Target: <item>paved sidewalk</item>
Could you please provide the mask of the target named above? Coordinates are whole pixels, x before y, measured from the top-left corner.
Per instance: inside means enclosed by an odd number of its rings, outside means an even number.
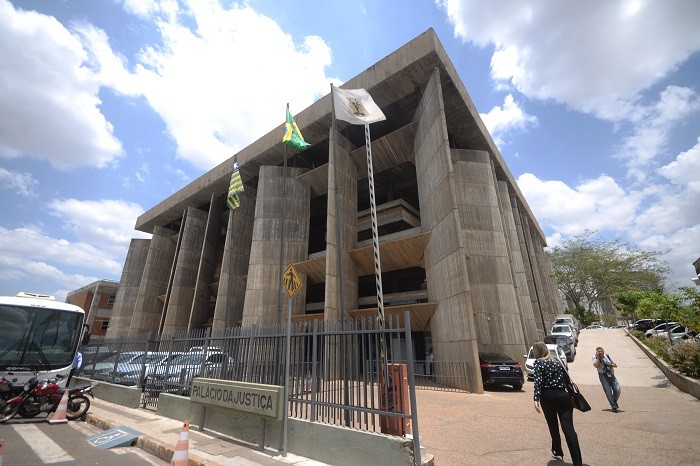
[[[165,461],[170,461],[184,422],[159,416],[146,410],[126,408],[100,399],[91,400],[91,405],[88,415],[88,422],[106,430],[113,427],[126,426],[145,434],[139,438],[137,446]],[[207,430],[199,433],[197,426],[191,425],[189,432],[189,465],[222,465],[269,466],[286,465],[315,466],[324,464],[289,453],[285,459],[279,451],[267,449],[261,452],[257,446],[241,442],[228,436]]]

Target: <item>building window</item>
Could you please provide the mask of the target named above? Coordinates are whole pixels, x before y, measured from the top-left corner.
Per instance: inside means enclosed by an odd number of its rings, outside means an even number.
[[[113,305],[115,301],[116,297],[116,294],[110,294],[109,298],[108,299],[108,303],[109,305]]]
[[[100,325],[100,330],[102,331],[106,331],[108,327],[109,323],[109,321],[102,321]]]

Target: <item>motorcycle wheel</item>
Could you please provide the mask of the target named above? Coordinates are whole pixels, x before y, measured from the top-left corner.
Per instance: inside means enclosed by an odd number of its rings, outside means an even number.
[[[69,399],[67,407],[66,419],[71,420],[76,420],[80,418],[88,412],[90,405],[90,400],[84,396],[80,395]]]
[[[4,423],[6,422],[15,416],[20,407],[21,403],[13,402],[11,403],[7,402],[0,411],[0,423]]]
[[[41,409],[39,409],[39,401],[33,398],[28,398],[19,408],[18,413],[20,417],[27,418],[31,418],[36,416],[41,413]]]

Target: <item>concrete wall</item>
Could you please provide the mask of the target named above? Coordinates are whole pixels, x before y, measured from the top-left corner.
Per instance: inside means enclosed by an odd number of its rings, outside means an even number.
[[[112,312],[109,327],[106,334],[107,338],[119,338],[126,335],[130,326],[138,295],[142,276],[149,248],[150,240],[142,239],[132,239],[130,245],[125,262],[120,281],[119,287]]]
[[[288,422],[288,452],[328,464],[341,465],[381,464],[392,465],[406,465],[413,464],[413,445],[412,440],[369,432],[364,432],[343,427],[290,418]],[[252,414],[239,411],[207,407],[204,419],[204,427],[254,444],[258,443],[262,431],[260,417]],[[189,419],[193,430],[201,418],[202,405],[191,403],[188,398],[169,394],[160,394],[157,413],[162,416],[183,421]],[[277,449],[281,448],[282,422],[266,418],[264,432],[266,446]]]
[[[99,381],[93,391],[95,397],[112,403],[131,408],[139,408],[141,404],[141,398],[142,392],[140,388],[134,387],[130,387]],[[93,383],[91,379],[80,377],[72,377],[70,386],[78,386]]]

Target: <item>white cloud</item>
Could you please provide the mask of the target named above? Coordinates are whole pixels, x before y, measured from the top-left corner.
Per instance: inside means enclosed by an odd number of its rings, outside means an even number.
[[[676,160],[662,167],[658,170],[660,174],[672,182],[677,185],[687,185],[690,190],[700,194],[700,138],[698,138],[698,143],[689,150],[678,155]],[[697,207],[700,211],[700,202]]]
[[[293,112],[299,112],[319,97],[327,93],[330,80],[324,73],[331,60],[331,50],[320,37],[307,35],[299,45],[271,19],[256,12],[249,7],[234,4],[229,8],[224,7],[216,0],[189,3],[173,15],[173,2],[125,3],[126,10],[154,20],[162,37],[163,45],[143,48],[131,73],[128,69],[124,59],[112,50],[104,33],[88,25],[77,28],[100,70],[99,75],[102,83],[125,95],[143,96],[164,121],[170,134],[177,143],[178,155],[200,169],[208,169],[226,159],[274,126],[282,124],[284,117],[284,103],[288,101]]]
[[[437,0],[447,13],[456,36],[481,46],[496,46],[491,65],[493,78],[512,86],[529,97],[543,100],[552,99],[578,110],[592,113],[599,117],[615,121],[628,116],[639,93],[673,71],[692,54],[700,50],[700,30],[697,26],[697,19],[700,15],[700,3],[683,0],[668,0],[663,2],[635,1],[612,2],[605,0],[582,2],[545,2],[530,0],[498,0],[486,2],[479,0]]]
[[[102,167],[123,154],[121,144],[114,136],[112,126],[100,112],[99,83],[93,71],[85,65],[86,55],[79,41],[54,18],[33,12],[17,11],[7,0],[0,0],[0,104],[3,110],[0,114],[0,157],[32,156],[48,160],[54,167],[89,166]]]
[[[496,144],[500,146],[507,142],[504,139],[507,134],[515,130],[523,130],[529,127],[537,125],[538,121],[537,117],[526,113],[514,100],[513,95],[509,94],[505,97],[503,107],[495,106],[487,113],[480,115]]]
[[[525,173],[518,178],[517,183],[532,209],[539,223],[567,236],[572,236],[587,230],[604,230],[614,232],[621,232],[631,225],[636,210],[645,195],[641,192],[627,192],[611,177],[602,175],[595,179],[587,180],[574,187],[570,187],[561,181],[543,181],[533,174]]]
[[[0,166],[0,187],[13,191],[21,196],[32,198],[36,198],[38,194],[36,190],[39,184],[37,180],[29,173],[22,173],[5,169]]]

